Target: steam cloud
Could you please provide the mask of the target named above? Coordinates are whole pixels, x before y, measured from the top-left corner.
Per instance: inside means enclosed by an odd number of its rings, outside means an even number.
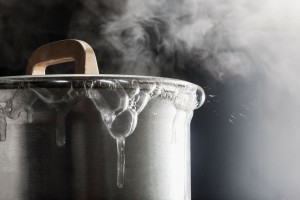
[[[281,74],[286,71],[285,66],[291,66],[288,62],[295,63],[297,49],[288,48],[297,46],[293,44],[297,37],[296,24],[297,12],[292,12],[296,6],[294,1],[289,4],[278,1],[268,1],[230,0],[226,1],[218,0],[209,1],[205,0],[152,0],[148,1],[130,0],[125,3],[98,1],[84,1],[85,8],[76,14],[74,18],[70,33],[71,37],[83,37],[97,43],[100,53],[99,59],[105,59],[105,51],[110,51],[114,56],[112,66],[123,65],[115,70],[120,73],[160,75],[166,71],[170,72],[182,69],[186,68],[186,60],[191,59],[199,64],[194,68],[205,68],[219,80],[237,75],[246,76],[254,72],[261,71],[269,73]],[[101,7],[108,7],[112,12],[101,13]],[[89,22],[94,18],[99,19],[95,26]],[[92,33],[83,33],[92,28],[96,30]],[[285,59],[287,55],[290,59]],[[276,63],[274,59],[279,59]],[[269,67],[275,65],[279,67]]]
[[[184,71],[193,68],[194,72],[208,71],[217,81],[224,81],[238,77],[247,78],[258,75],[261,85],[254,94],[249,94],[249,99],[255,99],[254,119],[250,120],[253,125],[252,130],[244,130],[248,133],[245,145],[251,146],[242,159],[237,162],[249,164],[240,168],[235,168],[235,174],[234,187],[242,188],[242,192],[235,191],[231,199],[239,198],[262,199],[299,199],[300,175],[299,145],[300,140],[298,120],[300,108],[300,92],[299,69],[300,58],[298,54],[300,50],[300,2],[291,0],[286,1],[274,0],[182,0],[129,0],[121,5],[116,2],[109,3],[100,1],[85,2],[85,7],[73,17],[74,22],[70,27],[70,36],[75,37],[79,36],[96,43],[98,58],[106,71],[105,65],[110,66],[109,72],[125,74],[136,74],[181,77]],[[85,30],[92,27],[88,19],[99,19],[97,27],[92,34],[84,34]],[[111,12],[101,13],[99,7],[109,7]],[[248,169],[255,171],[255,175],[249,175]]]
[[[82,39],[91,44],[96,51],[101,73],[135,74],[163,76],[185,78],[186,71],[191,70],[197,72],[207,71],[218,81],[226,81],[237,77],[248,78],[259,74],[261,86],[255,94],[249,94],[249,98],[256,99],[255,116],[255,120],[251,121],[256,131],[250,130],[246,131],[252,142],[248,153],[254,157],[254,162],[261,166],[257,167],[264,184],[262,188],[270,187],[271,192],[258,190],[258,180],[236,180],[237,184],[252,195],[253,199],[299,199],[300,177],[299,145],[300,141],[299,127],[300,95],[299,67],[300,59],[300,2],[296,0],[150,0],[129,0],[125,1],[111,0],[71,0],[66,3],[61,0],[49,1],[24,1],[16,0],[10,1],[0,0],[1,13],[0,30],[1,61],[0,68],[2,75],[12,75],[21,74],[25,69],[27,59],[32,51],[37,47],[47,42],[62,39],[66,37]],[[274,190],[279,196],[272,196]],[[55,21],[50,26],[49,21]]]

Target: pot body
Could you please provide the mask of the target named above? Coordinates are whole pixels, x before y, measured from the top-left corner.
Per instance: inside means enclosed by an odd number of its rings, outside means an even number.
[[[121,148],[117,145],[118,141],[103,118],[104,114],[95,108],[95,101],[85,96],[72,105],[61,119],[57,115],[57,109],[55,109],[41,98],[38,98],[30,108],[23,106],[17,117],[6,117],[6,140],[0,143],[0,199],[145,199],[190,199],[190,138],[189,125],[192,114],[192,110],[177,109],[174,102],[160,96],[153,97],[138,115],[137,123],[131,134],[125,137]],[[2,101],[9,102],[10,96],[15,96],[16,89],[7,89],[2,91]],[[64,128],[66,144],[57,146],[58,128]],[[116,96],[108,94],[105,98],[107,103],[115,101]],[[23,95],[14,105],[25,103],[27,97]],[[121,130],[126,125],[126,119],[121,121],[116,129]],[[120,187],[118,182],[120,177],[125,180]],[[63,127],[60,127],[58,120],[64,120]],[[21,89],[25,93],[34,93],[27,89]],[[120,171],[120,163],[124,163],[124,169]]]

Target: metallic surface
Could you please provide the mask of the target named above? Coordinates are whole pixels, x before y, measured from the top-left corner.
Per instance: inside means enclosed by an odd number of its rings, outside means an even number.
[[[168,101],[158,98],[150,101],[140,115],[136,129],[126,140],[126,159],[125,184],[123,188],[119,189],[116,184],[117,168],[117,153],[115,140],[110,136],[99,115],[88,98],[78,103],[66,117],[67,141],[64,147],[57,147],[55,140],[55,123],[54,114],[45,109],[46,105],[42,102],[37,102],[34,109],[32,124],[26,123],[26,113],[22,113],[17,121],[8,120],[7,140],[0,143],[0,199],[156,199],[179,199],[190,198],[190,175],[189,170],[190,166],[189,149],[189,130],[185,139],[186,124],[183,118],[176,127],[178,131],[175,143],[171,141],[172,137],[173,120],[176,112],[174,105]]]
[[[2,126],[8,127],[0,127],[1,135],[0,152],[0,199],[76,199],[80,200],[89,199],[190,199],[190,166],[189,123],[193,109],[201,106],[204,101],[204,92],[200,87],[184,81],[155,77],[98,75],[98,69],[95,55],[89,45],[82,41],[74,40],[66,40],[45,45],[35,51],[29,61],[26,74],[33,74],[42,76],[25,76],[0,78],[0,102]],[[108,80],[111,84],[107,87],[119,87],[121,98],[129,97],[125,90],[137,92],[146,88],[148,93],[143,93],[144,97],[150,97],[157,92],[156,98],[151,99],[141,113],[134,119],[138,119],[134,132],[126,135],[125,148],[125,182],[122,188],[117,187],[117,152],[116,141],[108,131],[108,126],[104,124],[100,115],[91,99],[96,98],[95,93],[86,96],[90,87],[106,90],[102,83]],[[75,71],[84,75],[43,76],[45,69],[49,65],[71,61],[75,60]],[[135,124],[134,120],[130,121],[124,114],[117,122],[109,126],[116,124],[116,131],[124,129],[125,122]],[[37,88],[42,88],[47,100],[43,101],[32,92]],[[48,108],[56,106],[56,112],[66,111],[62,115],[65,119],[57,117],[54,111]],[[61,100],[57,100],[51,91],[53,89],[63,94]],[[72,107],[71,101],[79,95],[78,90],[83,98]],[[61,130],[66,130],[66,134],[58,134],[63,141],[57,143],[55,134],[65,132]],[[97,103],[103,103],[101,94],[97,92],[99,98]],[[106,102],[114,102],[116,97],[109,97]],[[101,113],[106,117],[108,107]],[[143,97],[137,96],[136,103]],[[137,115],[138,111],[130,111]],[[121,86],[127,83],[127,87]],[[123,141],[125,136],[121,134]]]

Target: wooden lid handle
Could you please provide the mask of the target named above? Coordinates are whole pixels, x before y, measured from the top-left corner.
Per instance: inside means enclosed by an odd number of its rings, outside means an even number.
[[[90,45],[85,42],[80,40],[69,39],[65,40],[58,41],[44,45],[35,50],[29,59],[26,71],[26,75],[45,75],[45,71],[48,65],[53,65],[68,62],[75,61],[75,74],[92,74],[96,75],[100,73],[99,72],[96,57],[94,52]]]

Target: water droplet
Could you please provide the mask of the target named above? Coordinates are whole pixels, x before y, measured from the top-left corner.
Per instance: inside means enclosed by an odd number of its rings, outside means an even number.
[[[247,106],[243,105],[241,105],[244,109],[249,110],[249,108]]]
[[[27,117],[27,121],[28,123],[32,123],[33,121],[33,111],[31,110],[34,110],[30,107],[27,107],[26,109]]]
[[[184,170],[186,174],[184,176],[184,200],[189,200],[190,198],[190,190],[187,177],[190,172],[188,169],[190,166],[189,167],[189,162],[186,161],[190,159],[189,157],[190,155],[188,152],[187,154],[188,144],[191,141],[188,141],[190,132],[190,126],[191,120],[193,116],[193,111],[190,111],[186,113],[185,129],[184,134],[184,159],[186,162],[184,165]]]
[[[245,114],[239,113],[239,115],[245,118],[247,118],[247,116],[243,115]]]
[[[56,117],[56,143],[58,147],[60,147],[64,146],[66,141],[65,126],[65,119],[66,113],[61,112],[57,112]]]
[[[1,116],[0,119],[0,141],[5,141],[6,139],[6,133],[7,125],[6,118]]]
[[[235,125],[234,121],[230,119],[228,119],[231,124]]]
[[[116,138],[117,148],[117,182],[117,186],[120,188],[122,188],[124,184],[125,166],[125,139],[122,137],[118,137],[120,138]]]
[[[177,142],[176,138],[177,132],[179,121],[181,111],[177,109],[176,112],[175,116],[173,120],[172,132],[172,136],[171,143],[175,143]]]
[[[217,96],[218,95],[207,95],[212,98],[213,98]]]

